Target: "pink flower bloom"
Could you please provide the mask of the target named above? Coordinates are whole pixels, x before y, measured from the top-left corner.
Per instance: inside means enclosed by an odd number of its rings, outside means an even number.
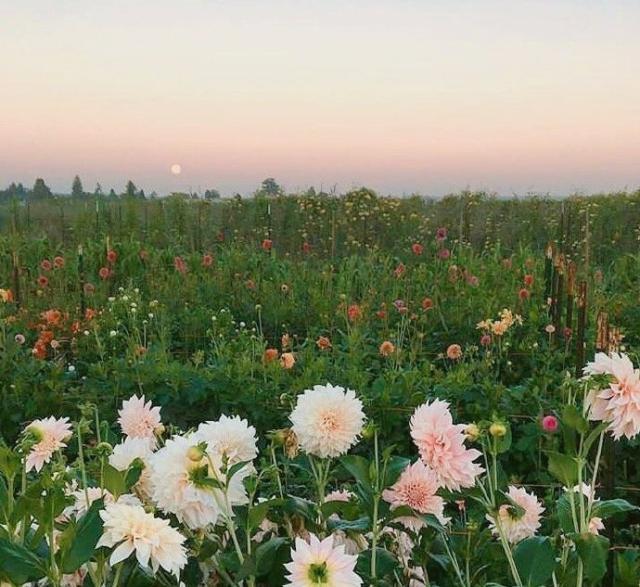
[[[119,416],[118,422],[124,434],[129,437],[154,439],[156,430],[161,426],[160,407],[153,407],[150,401],[145,403],[145,396],[139,397],[135,395],[123,402],[122,407],[118,412]]]
[[[187,270],[187,266],[183,258],[177,255],[174,259],[174,266],[176,270],[177,271],[182,274],[186,274]]]
[[[449,259],[450,255],[450,253],[449,249],[445,248],[443,248],[439,250],[438,255],[440,259],[445,260]]]
[[[36,420],[28,426],[27,432],[34,437],[37,442],[31,448],[26,460],[26,471],[34,469],[39,472],[45,464],[49,462],[56,451],[67,446],[65,441],[72,436],[71,425],[68,421],[68,418],[58,419],[52,417]]]
[[[603,353],[597,353],[594,361],[588,364],[584,370],[585,375],[610,375],[613,380],[606,388],[599,390],[593,390],[588,394],[586,402],[591,420],[601,421],[610,423],[609,429],[616,440],[623,436],[631,439],[640,432],[640,371],[635,369],[630,359],[624,354],[613,353],[609,356]]]
[[[444,241],[447,237],[447,230],[445,227],[441,227],[437,229],[436,234],[436,240],[440,241],[440,242]]]
[[[392,487],[383,491],[383,499],[391,504],[391,510],[403,506],[407,506],[420,514],[433,514],[443,525],[449,521],[444,515],[444,500],[436,494],[439,487],[439,479],[436,473],[419,460],[406,468]]]
[[[461,358],[462,356],[462,350],[459,344],[451,344],[447,349],[446,353],[448,358],[452,360],[457,360]]]
[[[438,474],[439,484],[454,492],[474,485],[476,476],[483,472],[482,467],[473,461],[482,454],[476,449],[469,449],[464,445],[466,425],[462,424],[454,425],[447,401],[435,400],[433,402],[423,404],[416,409],[410,421],[411,436],[419,451],[422,461]]]
[[[485,516],[490,523],[493,534],[499,536],[498,523],[508,542],[514,544],[526,538],[533,537],[540,526],[540,518],[544,509],[534,494],[528,492],[523,488],[518,488],[510,485],[506,494],[509,500],[525,511],[520,515],[511,504],[504,504],[499,507],[498,514],[498,521],[489,515]]]
[[[547,415],[542,418],[542,422],[541,422],[543,430],[546,432],[552,433],[557,431],[559,423],[556,417],[552,415]]]

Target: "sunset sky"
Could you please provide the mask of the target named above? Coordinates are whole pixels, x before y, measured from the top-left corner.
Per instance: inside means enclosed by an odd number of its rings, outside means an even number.
[[[134,1],[3,0],[0,4],[0,188],[15,180],[29,185],[42,176],[55,191],[68,191],[77,172],[90,192],[96,183],[121,191],[128,178],[150,193],[215,187],[225,194],[251,192],[266,176],[273,176],[290,191],[312,185],[345,189],[364,184],[385,193],[439,195],[465,188],[494,190],[503,195],[533,191],[557,194],[640,188],[640,1],[342,0],[142,0]],[[170,173],[173,163],[182,166],[180,175]]]

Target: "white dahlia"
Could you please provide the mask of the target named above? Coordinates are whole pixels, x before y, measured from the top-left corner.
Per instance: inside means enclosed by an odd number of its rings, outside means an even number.
[[[286,577],[291,587],[358,587],[362,584],[362,580],[354,571],[358,556],[345,554],[343,545],[335,546],[332,535],[321,541],[315,535],[310,535],[310,542],[306,542],[300,538],[296,538],[295,547],[291,552],[292,562],[284,565],[290,574]]]
[[[104,522],[103,533],[96,547],[114,548],[109,560],[112,566],[126,559],[134,552],[138,563],[145,568],[151,568],[155,573],[160,567],[178,577],[181,570],[187,563],[186,549],[183,545],[186,539],[178,531],[171,527],[168,520],[157,518],[152,514],[146,512],[142,506],[117,503],[108,505],[100,514]]]
[[[150,457],[150,473],[151,497],[160,509],[166,512],[175,514],[178,519],[192,529],[201,528],[216,524],[221,513],[233,515],[232,506],[247,504],[248,498],[242,480],[251,473],[250,467],[245,467],[233,476],[226,491],[226,499],[223,490],[211,486],[211,480],[216,479],[222,483],[226,481],[220,470],[221,460],[218,456],[202,452],[199,446],[200,440],[193,435],[185,437],[176,436],[166,442],[164,446]],[[212,463],[215,469],[211,470]]]
[[[498,523],[508,542],[514,544],[526,538],[534,536],[541,524],[540,519],[544,509],[534,494],[528,492],[523,488],[518,488],[510,485],[506,494],[511,501],[522,509],[522,513],[518,511],[510,504],[504,504],[499,507],[498,514],[498,521],[489,515],[485,516],[490,523],[491,529],[494,535],[499,536]]]
[[[49,463],[52,457],[56,451],[67,446],[66,442],[72,435],[71,425],[67,418],[57,419],[53,417],[35,420],[27,427],[26,431],[35,441],[26,459],[26,471],[34,469],[39,472],[45,464]]]
[[[247,421],[238,416],[230,417],[222,415],[219,420],[206,422],[200,425],[194,435],[199,441],[207,443],[207,452],[220,458],[226,457],[230,465],[240,462],[252,461],[258,455],[256,432],[255,428],[249,425]]]
[[[123,442],[113,447],[113,451],[108,460],[109,464],[118,471],[126,471],[132,464],[135,459],[140,459],[144,465],[142,472],[138,481],[134,487],[136,491],[144,499],[149,498],[151,489],[150,482],[149,459],[153,453],[151,439],[136,437],[127,437]]]
[[[73,487],[65,493],[74,499],[73,504],[65,508],[62,514],[64,518],[68,519],[72,518],[79,519],[85,514],[93,503],[99,499],[103,499],[105,504],[109,504],[115,501],[113,496],[110,492],[99,487],[88,487],[86,490]]]
[[[300,445],[307,453],[322,458],[340,456],[348,451],[356,442],[362,430],[365,418],[362,408],[362,402],[355,396],[355,391],[328,384],[325,386],[317,385],[310,389],[304,391],[297,399],[297,403],[290,416],[293,431],[297,437]]]
[[[119,417],[118,421],[124,434],[129,437],[146,438],[155,440],[155,432],[161,427],[160,407],[153,407],[151,401],[145,402],[145,396],[139,397],[135,395],[127,400],[123,401],[122,408],[118,411]]]

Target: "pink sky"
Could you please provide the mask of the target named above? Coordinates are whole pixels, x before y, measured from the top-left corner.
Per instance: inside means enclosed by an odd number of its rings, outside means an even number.
[[[3,82],[0,116],[0,185],[44,177],[55,190],[67,191],[76,172],[91,191],[96,181],[120,191],[128,177],[149,192],[217,187],[224,193],[252,191],[264,177],[274,176],[289,189],[337,185],[341,190],[364,183],[386,193],[440,194],[469,187],[495,190],[501,193],[596,191],[640,187],[640,38],[637,33],[640,5],[636,2],[554,1],[317,1],[259,2],[251,0],[121,1],[88,2],[56,0],[5,3],[0,10],[0,78]],[[171,176],[170,165],[181,163],[182,175]]]

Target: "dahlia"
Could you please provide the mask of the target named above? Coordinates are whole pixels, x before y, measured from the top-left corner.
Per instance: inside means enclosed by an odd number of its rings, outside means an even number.
[[[516,512],[514,506],[510,504],[504,504],[499,507],[498,514],[498,522],[490,515],[485,516],[489,522],[494,535],[499,536],[498,523],[508,542],[514,544],[526,538],[534,536],[541,524],[540,517],[544,509],[534,494],[528,492],[523,488],[518,488],[510,485],[506,494],[510,501],[523,509],[523,513]]]
[[[126,559],[134,552],[137,560],[141,566],[147,568],[151,567],[156,573],[160,567],[178,577],[181,569],[187,564],[186,550],[183,544],[186,538],[169,525],[169,521],[156,517],[152,514],[146,512],[142,506],[116,503],[108,505],[100,514],[104,522],[103,533],[96,547],[115,547],[110,557],[109,561],[112,566]]]
[[[118,412],[119,416],[118,423],[120,424],[122,431],[126,436],[133,437],[155,439],[154,433],[161,426],[160,407],[153,407],[150,401],[145,403],[145,396],[139,397],[135,395],[123,402],[122,407]]]
[[[365,418],[362,408],[362,403],[356,396],[353,390],[327,384],[326,386],[317,385],[310,389],[306,390],[298,397],[296,406],[290,416],[293,431],[297,437],[301,447],[309,454],[323,458],[330,457],[336,457],[345,453],[355,444],[362,430]]]
[[[112,453],[109,457],[108,461],[110,465],[119,471],[126,471],[132,464],[135,459],[140,459],[144,465],[140,477],[135,486],[135,488],[141,497],[146,498],[150,496],[151,489],[150,484],[149,460],[152,454],[152,443],[150,439],[137,437],[127,437],[123,442],[113,447]]]
[[[362,584],[362,580],[354,571],[358,556],[344,554],[344,546],[335,546],[333,535],[321,541],[312,534],[308,543],[300,538],[296,538],[295,547],[291,552],[292,562],[285,565],[290,574],[287,577],[290,587],[316,587],[320,585],[327,587],[358,587]]]
[[[69,439],[72,434],[71,425],[68,421],[68,418],[57,419],[53,417],[35,420],[27,427],[26,431],[34,438],[36,442],[31,448],[26,460],[26,471],[34,469],[39,472],[46,463],[49,463],[54,453],[58,450],[67,446],[65,441]]]
[[[422,461],[418,460],[404,470],[394,485],[383,492],[383,499],[391,504],[392,510],[402,506],[407,506],[418,513],[434,515],[442,524],[446,524],[448,520],[444,515],[444,500],[436,494],[439,487],[438,476],[433,470],[426,466]]]
[[[220,472],[222,457],[214,452],[203,454],[198,446],[201,441],[195,434],[187,437],[176,436],[166,442],[164,446],[150,457],[150,474],[151,496],[153,500],[162,511],[175,514],[178,519],[192,529],[202,528],[216,524],[221,513],[231,516],[234,512],[228,508],[223,490],[212,486],[207,481],[214,478],[224,484],[225,478]],[[226,492],[229,507],[246,504],[248,500],[242,480],[252,472],[251,467],[243,467],[229,482]],[[216,467],[214,471],[209,470],[212,464]]]
[[[222,415],[219,420],[204,423],[199,426],[194,436],[198,441],[207,443],[207,452],[216,455],[221,459],[225,456],[230,465],[240,462],[252,461],[258,455],[256,432],[255,428],[249,425],[247,421],[238,416],[230,417]]]
[[[85,489],[79,489],[75,486],[65,493],[74,499],[73,504],[65,508],[62,515],[64,519],[68,519],[75,518],[76,520],[84,516],[90,507],[96,500],[103,499],[105,504],[109,504],[115,501],[113,496],[110,492],[99,487],[89,487]]]
[[[438,477],[438,484],[450,490],[455,491],[474,485],[476,476],[483,472],[482,467],[473,461],[481,455],[477,449],[467,449],[464,443],[466,426],[462,424],[457,425],[453,424],[448,402],[437,399],[430,403],[426,403],[418,407],[411,418],[410,425],[412,439],[418,448],[422,461],[434,471]]]
[[[640,371],[634,367],[628,356],[624,354],[612,353],[609,357],[604,353],[597,353],[594,361],[588,364],[584,370],[585,375],[609,375],[614,379],[607,388],[599,390],[593,390],[587,395],[586,402],[590,419],[609,423],[609,428],[616,440],[623,436],[631,439],[640,432]]]

